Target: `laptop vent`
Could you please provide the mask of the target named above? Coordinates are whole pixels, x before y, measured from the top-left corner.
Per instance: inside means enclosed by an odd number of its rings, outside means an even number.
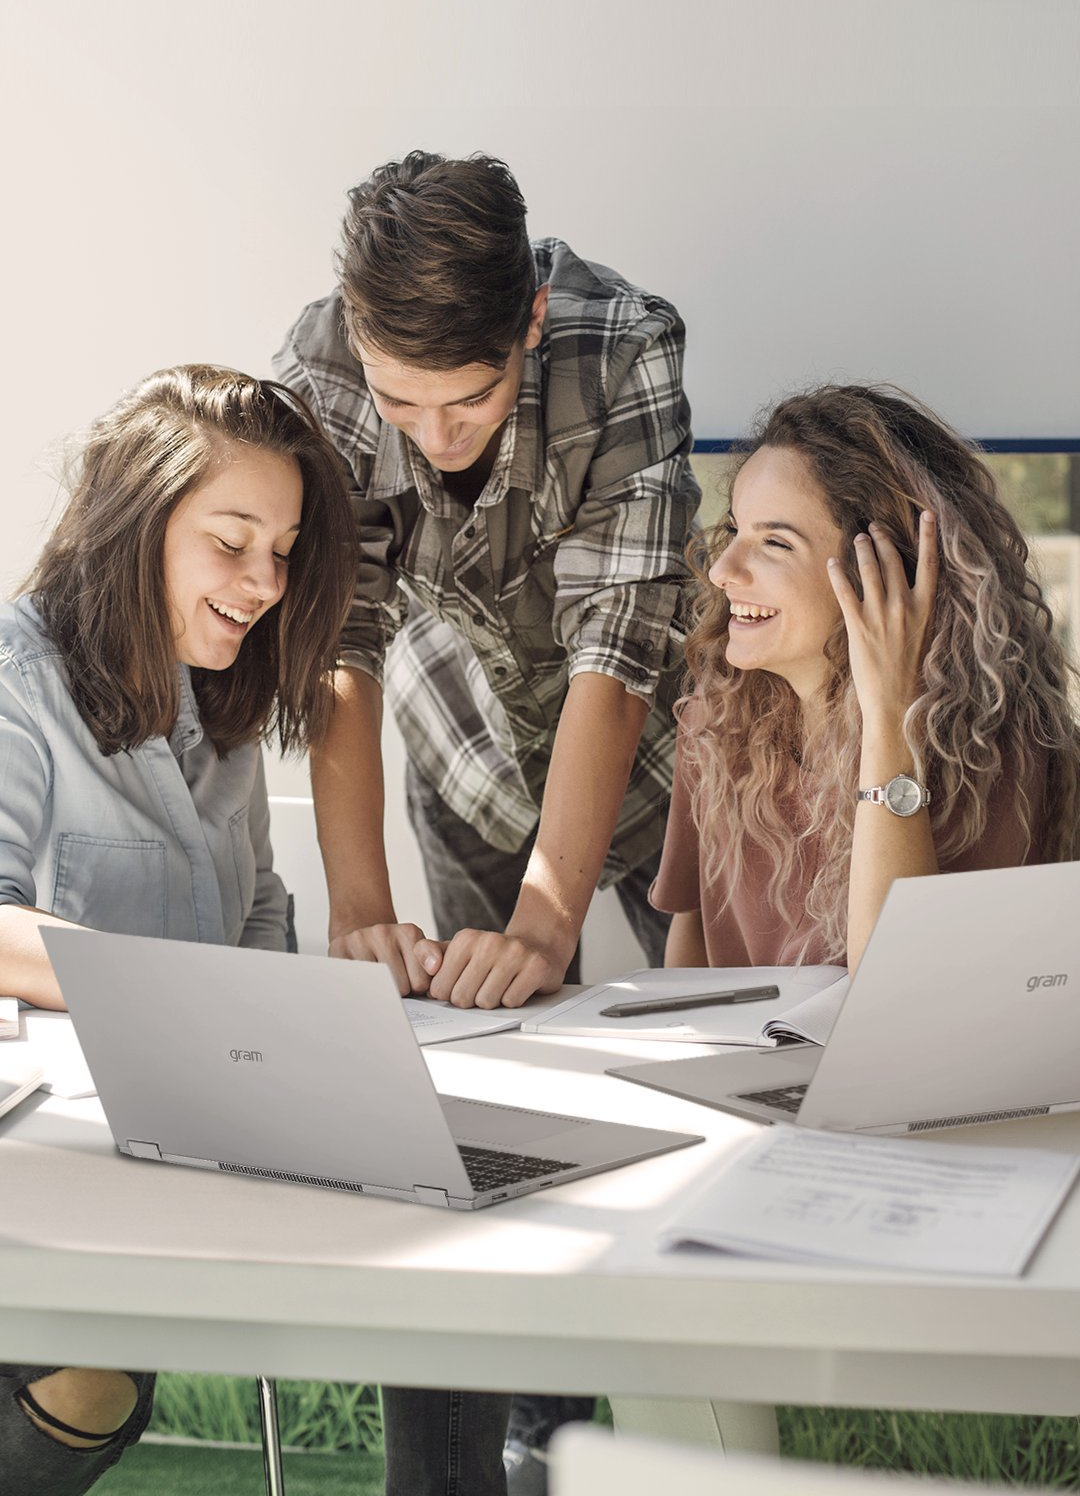
[[[221,1171],[251,1177],[298,1183],[362,1194],[364,1188],[359,1184],[328,1178],[265,1168],[221,1162],[219,1166]]]
[[[909,1133],[939,1128],[1008,1120],[1049,1114],[1049,1105],[987,1112],[920,1121],[909,1123],[907,1129]]]

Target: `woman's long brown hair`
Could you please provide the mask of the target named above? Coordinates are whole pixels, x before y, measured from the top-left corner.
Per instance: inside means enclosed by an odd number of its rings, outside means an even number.
[[[296,459],[304,483],[301,528],[291,553],[284,599],[251,627],[232,666],[223,671],[191,670],[202,725],[221,755],[244,742],[275,734],[283,750],[299,751],[323,732],[332,707],[330,681],[340,632],[356,577],[355,527],[340,461],[304,401],[283,386],[213,365],[186,365],[154,373],[94,424],[83,450],[68,502],[26,585],[67,665],[73,698],[104,755],[124,751],[171,730],[179,709],[179,673],[165,586],[163,559],[166,526],[177,505],[241,444]]]

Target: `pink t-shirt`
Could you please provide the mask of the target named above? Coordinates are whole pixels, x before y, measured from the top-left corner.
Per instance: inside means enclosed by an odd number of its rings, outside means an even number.
[[[712,966],[773,965],[795,964],[807,933],[802,920],[793,928],[781,920],[766,895],[771,868],[767,854],[753,844],[744,850],[744,874],[733,889],[724,868],[713,884],[705,883],[702,846],[690,812],[689,770],[683,755],[683,736],[680,731],[672,798],[659,873],[650,890],[650,903],[668,914],[701,910],[708,964]],[[1039,787],[1046,777],[1040,770],[1028,791],[1033,810],[1032,844],[1025,854],[1025,835],[1012,808],[1013,786],[1004,775],[992,792],[986,831],[981,841],[952,862],[940,866],[943,873],[1041,862],[1040,803]],[[788,888],[788,907],[801,911],[814,870],[812,850],[802,870],[796,868]],[[826,959],[816,938],[811,940],[803,959],[817,965]]]

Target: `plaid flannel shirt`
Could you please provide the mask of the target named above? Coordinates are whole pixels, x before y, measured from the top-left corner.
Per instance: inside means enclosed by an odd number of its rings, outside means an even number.
[[[359,363],[347,348],[338,293],[306,307],[274,360],[277,377],[309,401],[346,464],[360,529],[361,556],[354,602],[343,636],[339,661],[383,680],[411,757],[455,812],[496,848],[518,851],[537,823],[555,731],[570,679],[581,671],[610,675],[651,704],[601,882],[606,885],[650,856],[661,845],[674,768],[673,700],[678,696],[686,618],[686,545],[701,493],[687,461],[692,442],[682,381],[683,325],[670,304],[630,285],[608,268],[583,261],[559,240],[534,242],[538,283],[551,286],[542,342],[526,354],[522,386],[485,489],[472,507],[448,496],[436,472],[400,430],[379,420]]]

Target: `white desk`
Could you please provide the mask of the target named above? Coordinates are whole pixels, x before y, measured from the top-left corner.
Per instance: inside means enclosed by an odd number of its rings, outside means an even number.
[[[131,1161],[117,1154],[96,1102],[39,1098],[0,1121],[0,1342],[6,1359],[433,1385],[948,1409],[1074,1414],[1080,1406],[1080,1193],[1065,1207],[1024,1280],[983,1282],[658,1254],[652,1244],[656,1223],[751,1125],[599,1074],[627,1054],[606,1043],[506,1034],[426,1051],[440,1090],[709,1134],[708,1143],[470,1215]],[[952,1136],[1080,1150],[1080,1114],[956,1133]],[[665,1058],[673,1049],[654,1045],[631,1053]]]

